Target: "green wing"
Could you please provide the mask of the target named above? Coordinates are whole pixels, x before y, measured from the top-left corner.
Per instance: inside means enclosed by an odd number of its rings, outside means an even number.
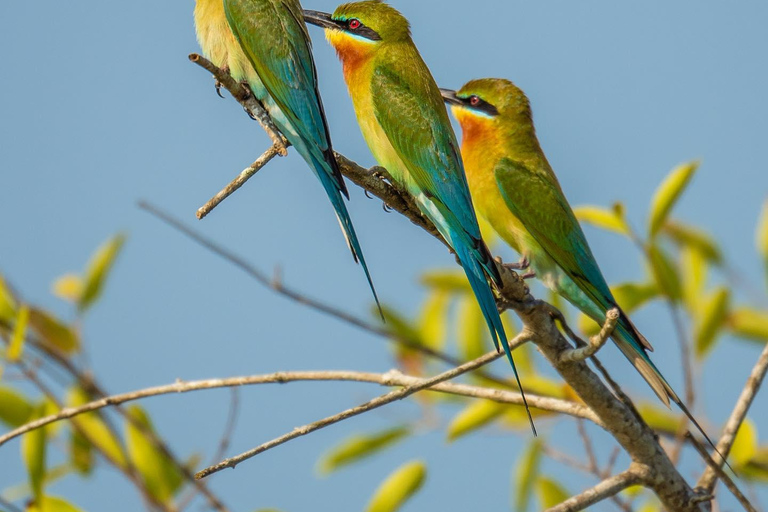
[[[533,171],[521,163],[504,157],[495,168],[495,177],[501,194],[510,210],[545,251],[574,281],[583,292],[603,308],[608,309],[615,305],[615,301],[590,249],[584,234],[574,214],[554,177]]]

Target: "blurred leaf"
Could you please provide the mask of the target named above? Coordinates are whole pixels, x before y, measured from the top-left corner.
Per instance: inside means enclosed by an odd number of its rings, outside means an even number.
[[[522,375],[530,375],[535,373],[535,367],[532,355],[532,343],[526,343],[513,350],[513,356],[517,370]],[[502,314],[501,319],[508,339],[514,338],[518,331],[517,327],[511,318],[511,314]]]
[[[758,252],[763,259],[766,276],[768,280],[768,198],[764,203],[757,229],[756,241]]]
[[[413,461],[403,465],[392,473],[387,478],[378,488],[368,504],[366,508],[366,512],[393,512],[397,510],[421,488],[426,476],[426,467],[424,463],[420,461]]]
[[[33,405],[19,392],[9,387],[4,386],[0,386],[0,420],[12,428],[16,428],[28,422],[34,410]]]
[[[716,339],[727,319],[730,306],[730,293],[728,289],[724,287],[720,287],[706,297],[703,302],[700,310],[696,317],[694,332],[695,353],[699,358],[703,358],[712,348]]]
[[[600,332],[601,326],[595,321],[589,317],[585,314],[580,312],[578,315],[577,323],[577,327],[580,332],[584,335],[588,337],[594,336]]]
[[[94,460],[93,450],[93,446],[80,432],[73,430],[70,435],[69,450],[69,458],[70,462],[77,472],[83,475],[88,475],[92,472]]]
[[[78,306],[80,311],[85,311],[97,300],[101,293],[105,282],[110,271],[121,249],[126,237],[122,233],[114,236],[98,248],[87,265],[83,278],[82,292]]]
[[[446,341],[447,334],[448,314],[450,302],[450,294],[440,290],[436,290],[430,293],[422,308],[420,320],[420,333],[425,345],[434,350],[439,350],[443,349]]]
[[[513,509],[518,512],[526,512],[534,486],[534,482],[538,479],[540,462],[542,451],[543,442],[541,437],[532,439],[519,459],[515,472]]]
[[[689,247],[685,247],[681,249],[680,260],[680,265],[682,272],[682,277],[683,297],[688,311],[694,314],[700,310],[703,296],[707,279],[708,268],[708,264],[706,260],[700,252]]]
[[[657,245],[653,244],[648,247],[648,255],[651,266],[651,271],[660,289],[671,301],[679,301],[682,297],[682,286],[680,280],[679,273],[674,263],[664,251]]]
[[[129,457],[141,475],[150,493],[160,502],[169,503],[182,483],[182,476],[177,468],[160,452],[154,446],[144,433],[137,428],[132,422],[126,422],[126,440]],[[131,406],[128,411],[132,418],[150,432],[155,432],[150,419],[146,412],[138,406]]]
[[[738,469],[746,465],[757,453],[758,441],[757,431],[754,423],[747,417],[741,425],[737,433],[733,444],[731,450],[729,459],[733,465],[734,469]]]
[[[677,432],[680,422],[680,417],[669,410],[656,404],[646,403],[641,403],[638,409],[642,417],[652,429],[667,432]]]
[[[525,391],[534,394],[556,398],[566,399],[566,398],[562,382],[540,375],[528,375],[523,383]]]
[[[669,220],[665,225],[662,232],[682,248],[686,247],[694,250],[700,253],[706,260],[715,264],[721,264],[723,259],[721,250],[714,239],[707,233],[700,229],[675,220]]]
[[[78,508],[62,498],[50,496],[46,496],[41,498],[38,502],[30,505],[26,510],[26,512],[83,512]]]
[[[38,428],[23,435],[21,442],[22,457],[26,466],[29,478],[29,482],[33,497],[37,502],[42,498],[43,486],[46,468],[46,455],[47,441],[46,430],[43,428]],[[29,420],[34,420],[45,416],[45,405],[41,403],[35,409]]]
[[[646,503],[637,511],[639,512],[661,512],[662,510],[656,500],[654,500]]]
[[[742,478],[749,480],[761,482],[768,482],[768,447],[762,446],[757,449],[754,455],[747,464],[740,469],[739,474]]]
[[[332,448],[322,456],[318,463],[318,470],[321,474],[326,475],[341,468],[378,453],[401,440],[410,434],[410,429],[404,425],[371,434],[351,436],[338,445]]]
[[[602,229],[625,235],[628,234],[629,230],[623,218],[617,214],[615,210],[610,210],[595,206],[579,206],[573,209],[575,215],[580,222],[590,224]]]
[[[657,189],[651,204],[648,230],[649,234],[649,238],[653,239],[659,231],[664,225],[669,213],[690,181],[700,163],[696,161],[683,164],[672,170]]]
[[[483,427],[487,425],[502,415],[508,406],[506,404],[502,404],[488,400],[473,400],[470,404],[456,415],[447,427],[447,436],[449,441],[454,441],[459,438]]]
[[[73,433],[72,445],[70,454],[73,461],[78,457],[82,458],[83,463],[89,456],[85,449],[85,445],[89,440],[114,463],[121,467],[125,467],[127,462],[124,448],[120,440],[115,437],[96,411],[93,411],[76,416],[71,420],[86,437],[79,440],[75,439],[79,432]],[[74,387],[68,392],[66,402],[69,407],[76,407],[87,404],[92,399],[80,387]],[[83,472],[86,467],[84,463],[83,466],[75,466]]]
[[[80,343],[78,334],[73,328],[65,324],[49,313],[33,306],[30,311],[30,325],[43,342],[47,343],[67,354],[75,352],[80,349]]]
[[[458,340],[461,357],[467,361],[475,359],[483,355],[487,349],[484,338],[486,326],[485,321],[479,306],[473,296],[466,296],[460,301],[459,308],[459,323]]]
[[[653,282],[643,283],[626,282],[616,285],[610,287],[615,299],[625,313],[629,313],[637,309],[649,301],[657,297],[660,292],[657,284]]]
[[[12,362],[16,361],[21,357],[26,336],[26,332],[29,320],[30,312],[29,308],[25,303],[19,308],[15,324],[14,329],[6,355],[7,359]]]
[[[621,492],[621,495],[626,497],[631,500],[635,499],[637,497],[642,494],[645,489],[644,485],[639,484],[633,485],[628,487]]]
[[[464,272],[460,270],[437,270],[425,272],[421,278],[421,283],[429,288],[436,289],[446,292],[456,294],[472,294],[471,288]]]
[[[83,294],[84,284],[80,276],[71,273],[60,277],[53,283],[53,293],[60,298],[76,304],[79,302]]]
[[[422,345],[424,344],[419,327],[414,322],[397,311],[388,305],[382,304],[382,310],[386,322],[385,327],[393,339],[405,341]],[[409,373],[417,375],[422,374],[423,355],[417,350],[403,343],[398,343],[393,346],[396,360]]]
[[[541,509],[547,509],[555,506],[567,500],[570,496],[570,495],[566,489],[556,481],[548,477],[540,476],[536,481],[536,488],[539,504]]]
[[[750,308],[743,307],[737,309],[732,312],[728,319],[729,327],[734,334],[740,337],[759,341],[765,343],[768,339],[768,313],[755,310]]]
[[[8,324],[12,324],[16,316],[17,302],[12,292],[1,275],[0,276],[0,321]]]

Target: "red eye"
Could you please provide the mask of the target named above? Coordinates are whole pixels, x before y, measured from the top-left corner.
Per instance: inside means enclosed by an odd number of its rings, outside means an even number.
[[[348,25],[350,29],[354,30],[358,29],[361,25],[361,23],[360,21],[356,19],[351,19],[353,20],[350,20]]]
[[[470,104],[471,106],[475,106],[479,105],[480,101],[481,101],[479,97],[475,95],[474,95],[470,97]]]

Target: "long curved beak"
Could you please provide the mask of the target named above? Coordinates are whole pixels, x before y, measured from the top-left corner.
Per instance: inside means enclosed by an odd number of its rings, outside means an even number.
[[[303,10],[304,19],[306,23],[318,26],[319,27],[327,29],[339,29],[340,27],[338,22],[332,19],[330,14],[325,12],[310,10]]]
[[[446,103],[450,105],[462,105],[463,103],[457,96],[455,91],[450,89],[440,88],[441,95]]]

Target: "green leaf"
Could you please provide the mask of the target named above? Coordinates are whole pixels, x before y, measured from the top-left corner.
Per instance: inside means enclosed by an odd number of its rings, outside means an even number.
[[[514,496],[513,509],[518,512],[525,512],[528,507],[535,482],[539,476],[539,468],[543,444],[542,437],[532,439],[519,459],[515,472]]]
[[[683,296],[685,304],[689,312],[694,313],[700,310],[706,284],[708,271],[708,262],[700,252],[689,247],[685,247],[681,249],[680,260],[680,265],[682,272],[682,278]]]
[[[641,403],[638,410],[644,420],[652,429],[660,431],[673,433],[677,432],[680,422],[680,417],[669,410],[655,404],[645,403]]]
[[[81,512],[83,511],[62,498],[50,496],[46,496],[41,498],[38,502],[30,505],[26,510],[26,512]]]
[[[54,295],[75,304],[79,303],[83,295],[84,285],[82,278],[78,275],[70,273],[62,276],[55,281],[52,288]]]
[[[556,481],[550,478],[542,476],[539,476],[536,482],[536,488],[539,504],[541,509],[547,509],[555,506],[563,502],[571,496],[566,489]]]
[[[387,478],[378,488],[366,507],[366,512],[393,512],[397,510],[421,488],[426,477],[426,465],[421,461],[412,461],[403,465],[392,473]]]
[[[83,464],[75,466],[82,471],[87,470],[88,452],[86,446],[90,447],[89,441],[110,460],[120,467],[126,467],[127,461],[124,448],[120,440],[115,437],[96,411],[93,411],[76,416],[71,420],[85,437],[77,440],[79,433],[74,431],[70,451],[71,459]],[[76,407],[87,404],[91,399],[86,392],[78,387],[74,387],[68,392],[66,402],[69,407]]]
[[[755,454],[745,466],[740,469],[739,474],[743,479],[765,483],[768,482],[768,447],[762,446],[756,450]]]
[[[0,321],[11,325],[16,317],[17,301],[11,290],[7,285],[2,275],[0,275]]]
[[[49,344],[67,354],[79,351],[80,347],[79,335],[74,328],[67,325],[51,314],[39,308],[33,307],[30,310],[29,322],[32,329],[40,337],[42,341]]]
[[[131,422],[126,422],[126,439],[129,457],[141,475],[150,493],[160,502],[169,503],[182,483],[182,476],[179,471],[151,442],[144,433]],[[150,432],[155,432],[150,419],[146,412],[138,406],[133,406],[128,409],[130,414],[138,424]]]
[[[28,306],[25,304],[19,308],[12,336],[6,355],[7,359],[12,362],[18,361],[23,352],[24,343],[26,336],[26,332],[29,321],[30,311]]]
[[[768,313],[758,311],[744,306],[733,311],[728,319],[728,324],[734,335],[744,338],[758,341],[764,343],[768,341]]]
[[[454,441],[461,437],[487,425],[504,413],[507,405],[487,400],[474,400],[451,421],[447,428],[447,436],[449,441]]]
[[[486,326],[484,318],[474,296],[466,296],[460,301],[459,308],[459,323],[458,340],[461,356],[466,361],[475,359],[483,355],[486,351],[484,340]]]
[[[86,268],[83,280],[82,294],[79,301],[78,307],[80,311],[85,311],[97,300],[101,293],[108,275],[125,241],[125,235],[121,233],[114,236],[102,245],[91,258]]]
[[[38,428],[23,435],[21,442],[22,457],[26,466],[33,497],[37,502],[42,498],[44,479],[45,479],[46,465],[47,431],[43,428]],[[46,408],[45,404],[41,403],[35,409],[29,420],[38,419],[45,416]]]
[[[743,421],[738,431],[731,449],[729,458],[735,470],[747,465],[757,453],[758,443],[757,431],[754,423],[748,418]]]
[[[435,289],[454,294],[467,294],[472,295],[472,291],[465,274],[461,270],[438,270],[425,272],[421,278],[421,283],[425,286],[429,288]]]
[[[92,472],[94,460],[93,446],[88,439],[83,436],[80,432],[73,430],[70,435],[69,452],[69,458],[70,462],[77,472],[83,475],[88,475]]]
[[[0,386],[0,421],[12,428],[16,428],[28,422],[34,411],[33,405],[19,392],[9,387],[4,386]]]
[[[703,302],[699,312],[696,316],[696,322],[694,330],[694,336],[695,350],[696,354],[699,358],[703,358],[712,348],[716,339],[727,319],[730,306],[730,293],[728,289],[724,287],[719,287],[706,298]]]
[[[664,295],[674,302],[679,301],[682,297],[682,285],[680,281],[679,273],[674,263],[666,253],[657,244],[652,244],[648,249],[648,255],[651,267],[651,272]]]
[[[322,456],[318,463],[318,470],[321,474],[325,475],[380,452],[408,436],[411,432],[407,426],[400,426],[372,434],[360,435],[354,435],[348,438],[340,444],[332,448]]]
[[[628,226],[623,218],[617,214],[616,210],[610,210],[596,206],[579,206],[573,209],[575,215],[580,222],[590,224],[602,229],[625,235],[629,232]]]
[[[441,290],[436,290],[429,294],[429,295],[422,308],[420,319],[420,330],[421,338],[426,346],[435,350],[440,350],[444,347],[447,337],[448,315],[451,295]]]
[[[699,165],[699,162],[695,161],[689,163],[683,164],[672,170],[656,191],[651,204],[649,223],[649,238],[653,239],[665,223],[669,213],[690,181]]]
[[[669,220],[665,225],[662,232],[682,248],[685,247],[692,249],[698,252],[708,261],[715,264],[721,264],[723,260],[722,252],[714,239],[707,233],[700,229],[675,220]]]
[[[758,252],[763,259],[766,276],[767,281],[768,279],[768,200],[765,200],[762,211],[758,224],[756,236],[756,243]]]
[[[625,313],[629,313],[639,308],[649,301],[659,296],[660,292],[658,285],[654,282],[642,283],[627,282],[616,285],[610,287],[615,299]]]

